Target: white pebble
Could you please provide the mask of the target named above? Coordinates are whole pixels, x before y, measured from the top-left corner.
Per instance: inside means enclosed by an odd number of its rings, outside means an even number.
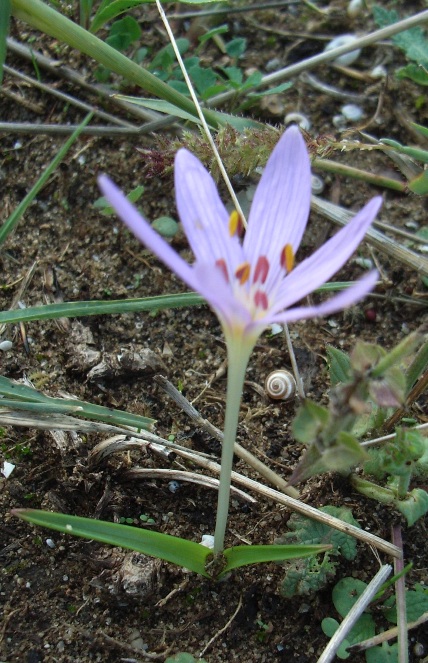
[[[170,481],[168,484],[168,488],[171,493],[175,493],[180,489],[180,485],[179,482],[175,481]]]
[[[370,77],[374,79],[381,79],[386,77],[387,76],[387,72],[386,68],[382,65],[377,65],[372,69],[370,73]]]
[[[360,106],[353,104],[346,104],[341,108],[341,112],[344,117],[348,120],[355,122],[361,120],[364,114]]]
[[[327,52],[346,45],[350,45],[358,39],[355,35],[348,34],[344,34],[346,35],[341,35],[335,38],[328,43],[323,51]],[[361,49],[355,49],[355,50],[345,53],[341,55],[334,59],[334,63],[340,65],[344,66],[348,66],[353,63],[357,60],[361,53]]]
[[[296,112],[290,112],[285,116],[284,120],[285,126],[292,123],[296,123],[299,127],[305,131],[309,131],[311,127],[311,123],[309,119],[304,115],[300,113]]]
[[[48,547],[53,548],[51,549],[55,548],[55,543],[52,539],[48,538],[45,541]]]
[[[2,470],[1,471],[5,478],[8,478],[16,467],[15,465],[7,461],[4,461]]]
[[[271,333],[272,335],[276,335],[282,332],[283,330],[283,326],[277,323],[273,323],[271,326]]]
[[[2,351],[6,351],[10,350],[13,346],[12,342],[8,340],[3,340],[5,341],[0,342],[0,350]]]
[[[318,195],[323,192],[324,188],[324,182],[323,180],[320,176],[313,174],[311,176],[311,190],[312,194],[317,195]]]
[[[214,547],[214,536],[210,535],[203,535],[201,541],[201,545],[210,549],[213,549]]]

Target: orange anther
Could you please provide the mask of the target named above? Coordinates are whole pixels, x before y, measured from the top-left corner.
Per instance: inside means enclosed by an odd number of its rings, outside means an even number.
[[[250,274],[250,265],[248,262],[244,262],[240,267],[238,267],[235,273],[236,278],[238,279],[241,285],[242,285],[248,281]]]
[[[282,250],[280,256],[280,262],[281,266],[285,269],[288,274],[293,268],[295,263],[295,259],[293,249],[290,244],[286,244]]]

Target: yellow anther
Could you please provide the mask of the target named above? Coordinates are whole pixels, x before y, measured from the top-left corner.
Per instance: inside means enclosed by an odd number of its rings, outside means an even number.
[[[280,264],[286,271],[288,273],[293,269],[295,262],[295,258],[293,250],[291,244],[286,244],[281,252],[280,259]]]
[[[229,233],[231,237],[235,235],[240,235],[242,231],[243,227],[242,220],[239,213],[235,210],[230,214],[229,221]]]

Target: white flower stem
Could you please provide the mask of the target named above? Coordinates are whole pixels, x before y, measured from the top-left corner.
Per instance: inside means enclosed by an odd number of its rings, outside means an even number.
[[[231,340],[227,339],[228,357],[228,372],[224,437],[222,449],[220,479],[214,541],[214,554],[220,553],[223,549],[229,508],[231,477],[235,441],[239,417],[241,398],[246,369],[253,346],[241,338]]]

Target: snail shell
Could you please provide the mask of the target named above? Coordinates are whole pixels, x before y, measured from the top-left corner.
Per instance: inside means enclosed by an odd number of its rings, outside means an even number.
[[[288,371],[283,369],[271,372],[267,377],[265,383],[265,389],[267,394],[271,399],[278,400],[288,400],[294,397],[296,390],[296,382],[294,376]]]

